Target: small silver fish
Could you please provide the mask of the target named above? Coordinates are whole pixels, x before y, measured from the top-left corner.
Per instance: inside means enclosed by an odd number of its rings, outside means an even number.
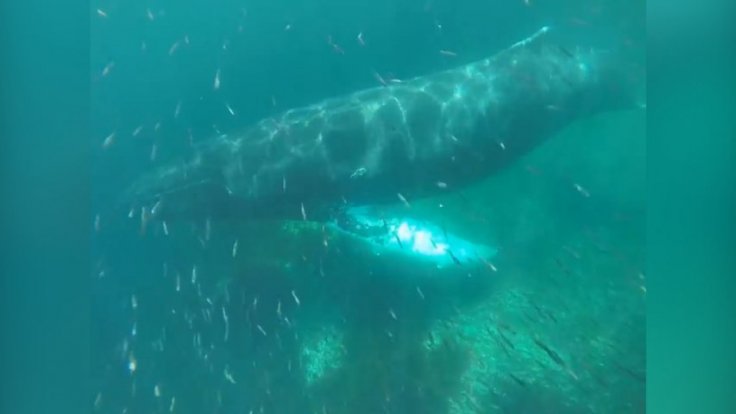
[[[402,203],[408,208],[412,207],[411,206],[407,200],[401,193],[397,193],[397,196]]]
[[[292,289],[291,294],[294,300],[298,306],[300,305],[300,301],[296,294],[294,290],[293,291]]]
[[[215,75],[213,84],[213,88],[214,90],[218,90],[220,87],[221,82],[220,77],[220,69],[218,68]]]
[[[423,301],[425,298],[425,297],[422,291],[418,285],[416,288],[416,290],[417,292]]]

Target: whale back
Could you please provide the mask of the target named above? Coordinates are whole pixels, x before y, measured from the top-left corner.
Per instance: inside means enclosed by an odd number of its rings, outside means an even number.
[[[215,214],[235,213],[249,217],[298,218],[309,212],[311,217],[322,216],[333,206],[342,203],[373,204],[424,197],[438,192],[438,181],[450,188],[459,188],[481,180],[507,165],[576,119],[631,104],[624,66],[611,54],[592,49],[567,48],[549,39],[549,29],[544,29],[487,59],[430,75],[365,90],[280,114],[263,120],[238,133],[215,136],[201,148],[192,160],[155,172],[143,181],[156,182],[152,199],[163,199],[170,211]],[[196,187],[196,200],[187,201],[187,192]],[[200,186],[188,187],[192,177],[196,177]],[[181,189],[167,192],[166,188]]]

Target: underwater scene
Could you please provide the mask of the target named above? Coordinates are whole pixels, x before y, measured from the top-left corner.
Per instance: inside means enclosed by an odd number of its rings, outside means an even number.
[[[90,4],[92,207],[90,243],[92,247],[91,406],[95,413],[291,414],[312,413],[525,414],[644,413],[646,389],[646,300],[645,251],[646,105],[644,1],[438,0],[128,0],[95,0]]]

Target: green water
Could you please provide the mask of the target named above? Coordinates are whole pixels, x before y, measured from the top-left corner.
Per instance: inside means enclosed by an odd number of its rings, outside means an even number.
[[[471,240],[499,246],[499,254],[491,266],[445,273],[414,269],[364,254],[349,241],[315,223],[219,221],[169,223],[166,237],[160,227],[150,227],[142,237],[137,222],[105,218],[93,242],[92,402],[96,412],[164,413],[637,413],[645,411],[645,368],[645,108],[599,115],[573,124],[500,173],[458,193],[412,202],[412,213]],[[399,77],[422,75],[487,55],[522,38],[543,24],[558,23],[572,27],[570,36],[637,41],[641,12],[635,2],[567,5],[463,2],[322,2],[262,3],[98,4],[107,17],[93,13],[92,73],[114,63],[92,88],[94,148],[115,131],[115,142],[96,156],[94,204],[102,212],[130,178],[166,159],[185,153],[189,135],[195,141],[281,110],[375,85],[374,72],[391,73]],[[454,50],[462,62],[448,62],[437,50]],[[213,92],[212,81],[218,70],[222,72],[222,90]],[[328,35],[346,54],[335,53],[326,40]],[[356,42],[357,33],[365,33],[365,47]],[[401,204],[386,211],[403,211]]]

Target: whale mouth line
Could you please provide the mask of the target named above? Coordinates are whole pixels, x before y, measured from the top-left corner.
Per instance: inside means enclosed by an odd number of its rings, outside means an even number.
[[[210,179],[203,179],[198,181],[187,183],[180,186],[176,187],[157,193],[152,194],[148,197],[152,199],[158,198],[162,198],[168,195],[170,195],[184,191],[207,184],[214,183],[214,180]]]
[[[202,214],[209,216],[221,211],[226,211],[231,200],[232,193],[223,182],[216,177],[200,173],[196,175],[184,174],[169,175],[162,180],[160,174],[158,177],[154,174],[128,190],[118,203],[121,209],[142,208],[150,210],[151,218],[163,220],[186,218],[192,213],[198,216]]]

